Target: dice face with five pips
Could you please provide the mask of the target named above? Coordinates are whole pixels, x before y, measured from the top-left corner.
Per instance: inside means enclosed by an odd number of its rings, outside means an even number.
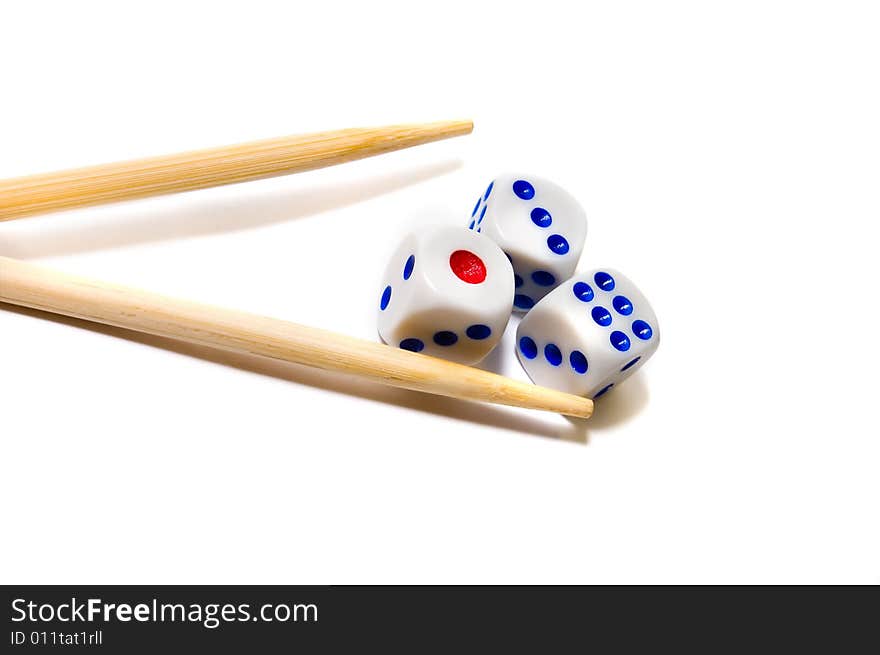
[[[592,398],[601,397],[637,370],[657,349],[660,337],[657,319],[647,299],[631,281],[616,270],[604,268],[572,277],[545,297],[524,317],[517,329],[516,348],[519,360],[532,380],[537,384]]]
[[[390,345],[466,364],[473,364],[484,358],[499,342],[510,316],[514,287],[512,267],[502,250],[488,238],[470,230],[454,227],[442,227],[417,231],[407,236],[392,256],[384,275],[378,306],[378,327],[381,338]]]
[[[515,277],[514,309],[526,312],[544,296],[573,274],[582,251],[587,229],[586,214],[575,198],[564,189],[552,182],[535,176],[507,174],[498,177],[492,181],[478,199],[468,220],[469,229],[487,236],[497,243],[512,261]]]

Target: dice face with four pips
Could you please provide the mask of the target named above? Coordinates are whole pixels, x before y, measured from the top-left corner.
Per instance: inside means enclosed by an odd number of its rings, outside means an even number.
[[[606,267],[570,278],[545,297],[523,318],[517,330],[516,349],[520,361],[530,378],[537,384],[592,398],[599,398],[614,388],[638,369],[657,349],[660,337],[657,319],[647,299],[631,281],[618,271]]]
[[[514,292],[513,271],[507,257],[493,241],[473,231],[456,227],[440,227],[416,231],[406,237],[392,256],[384,275],[378,306],[378,330],[383,341],[390,345],[466,364],[473,364],[484,358],[499,342],[510,316]]]
[[[530,175],[505,174],[492,181],[478,199],[468,220],[469,229],[487,236],[500,246],[512,261],[515,277],[514,309],[527,312],[538,301],[573,274],[582,251],[587,229],[586,213],[576,199],[563,188],[545,179]]]

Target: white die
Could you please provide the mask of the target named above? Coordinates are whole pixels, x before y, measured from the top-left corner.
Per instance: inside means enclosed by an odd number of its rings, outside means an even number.
[[[484,358],[498,343],[510,317],[514,288],[512,268],[506,256],[496,244],[486,237],[464,228],[442,227],[414,232],[407,236],[392,256],[384,274],[379,303],[378,328],[380,336],[387,344],[467,364],[475,363]]]
[[[479,198],[471,213],[469,228],[486,235],[498,244],[511,260],[515,275],[514,309],[527,311],[550,291],[573,274],[583,249],[587,228],[586,214],[575,198],[564,189],[554,183],[536,176],[506,174],[496,178]]]
[[[537,384],[596,399],[634,373],[657,349],[660,336],[657,318],[646,298],[630,280],[616,270],[604,268],[578,275],[565,282],[539,302],[522,320],[517,330],[516,349],[520,361],[530,378]]]

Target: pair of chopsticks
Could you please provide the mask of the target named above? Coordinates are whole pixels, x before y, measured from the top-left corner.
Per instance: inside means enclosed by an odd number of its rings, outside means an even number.
[[[590,417],[594,405],[589,399],[522,382],[482,370],[364,340],[290,322],[158,295],[100,281],[76,277],[6,257],[0,257],[0,301],[238,353],[249,353],[323,369],[342,372],[387,385],[451,397],[549,411],[577,417]],[[425,124],[346,130],[272,139],[206,150],[24,177],[0,181],[0,222],[46,212],[209,187],[310,170],[469,133],[473,130],[471,121],[454,121]]]

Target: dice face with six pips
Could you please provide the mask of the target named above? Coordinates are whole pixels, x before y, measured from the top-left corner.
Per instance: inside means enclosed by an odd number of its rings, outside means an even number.
[[[390,345],[467,364],[473,364],[484,358],[499,342],[509,319],[514,288],[512,267],[502,250],[487,237],[463,228],[444,227],[417,231],[407,236],[392,256],[385,272],[379,302],[378,327],[381,338]]]
[[[532,380],[537,384],[592,398],[599,398],[636,371],[657,350],[660,335],[657,319],[648,301],[633,283],[621,273],[612,269],[605,268],[572,277],[545,297],[524,317],[517,329],[516,349],[519,360]]]
[[[535,176],[507,174],[497,177],[479,197],[468,221],[469,229],[487,236],[497,243],[512,261],[515,277],[514,309],[526,311],[553,289],[573,274],[582,251],[587,229],[586,214],[575,198],[565,190],[552,182]]]

